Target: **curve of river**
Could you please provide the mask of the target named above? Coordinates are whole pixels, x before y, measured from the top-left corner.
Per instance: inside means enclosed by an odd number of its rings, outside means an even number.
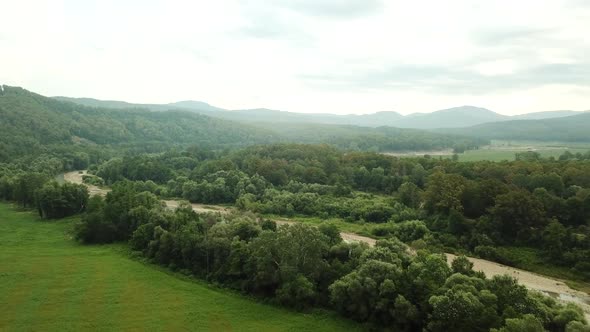
[[[487,277],[507,274],[517,279],[521,284],[530,289],[538,291],[564,302],[571,302],[577,304],[584,310],[586,318],[590,321],[590,295],[588,294],[571,288],[562,281],[523,270],[514,268],[490,261],[477,258],[467,257],[474,265],[474,270],[484,272]],[[233,209],[221,206],[197,204],[193,203],[192,206],[194,211],[198,213],[208,213],[210,212],[223,214],[230,213]],[[344,241],[351,242],[362,242],[366,243],[370,246],[374,246],[376,242],[375,239],[352,233],[342,232],[340,234]],[[83,184],[83,175],[86,175],[86,170],[63,173],[63,180],[69,182]],[[97,195],[104,196],[111,190],[91,185],[85,184],[88,188],[90,195]],[[181,201],[175,200],[164,200],[167,207],[172,209],[177,207]],[[296,220],[286,219],[275,220],[279,225],[296,223]],[[446,252],[447,261],[450,262],[457,256]]]

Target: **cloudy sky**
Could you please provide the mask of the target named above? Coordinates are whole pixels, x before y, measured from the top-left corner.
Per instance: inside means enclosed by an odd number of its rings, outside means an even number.
[[[378,111],[425,112],[462,105],[475,105],[506,114],[566,109],[590,110],[590,0],[502,0],[490,1],[468,0],[433,1],[327,0],[261,0],[155,1],[85,0],[57,1],[0,0],[0,84],[17,85],[42,94],[159,103],[190,99],[205,101],[217,106],[232,109],[261,107],[299,112],[370,113]]]

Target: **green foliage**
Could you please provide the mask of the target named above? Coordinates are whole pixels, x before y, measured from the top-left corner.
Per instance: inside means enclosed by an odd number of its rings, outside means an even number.
[[[56,182],[50,182],[35,191],[35,199],[39,215],[43,218],[63,218],[74,214],[83,212],[88,202],[89,196],[87,188],[82,185],[69,183],[65,183],[61,185]]]
[[[473,264],[472,262],[468,260],[466,256],[458,256],[452,261],[451,266],[452,269],[454,273],[459,273],[465,275],[471,275],[475,272],[471,269],[473,268]]]
[[[590,114],[584,113],[582,114],[558,118],[535,120],[515,120],[482,124],[465,128],[457,128],[436,130],[439,132],[449,133],[489,139],[518,140],[528,140],[553,142],[557,141],[566,142],[588,142],[588,137],[587,133],[590,131]]]
[[[539,320],[532,315],[524,315],[523,318],[514,318],[506,320],[506,326],[500,329],[495,329],[491,331],[495,332],[544,332],[545,330],[543,326]]]
[[[522,190],[517,190],[497,196],[495,205],[492,209],[492,216],[498,221],[502,234],[508,238],[514,238],[519,236],[523,238],[530,236],[527,232],[531,229],[544,227],[546,223],[546,219],[544,218],[545,212],[541,203],[529,192]]]
[[[218,148],[282,142],[323,143],[349,150],[372,150],[383,151],[450,148],[456,145],[474,147],[485,144],[485,140],[474,139],[461,136],[431,133],[426,131],[383,127],[379,128],[312,124],[303,126],[285,123],[278,130],[275,124],[267,127],[224,120],[186,111],[151,111],[146,108],[131,108],[117,109],[101,107],[91,107],[46,97],[15,87],[5,86],[0,95],[0,116],[4,121],[0,122],[0,163],[17,157],[41,153],[57,149],[79,150],[68,157],[67,169],[82,169],[87,167],[91,158],[87,150],[99,145],[147,152],[163,151],[171,147],[195,145]],[[268,178],[271,182],[280,181],[280,174],[275,174],[278,178]],[[149,170],[152,165],[145,165]]]
[[[317,228],[301,224],[283,225],[275,229],[262,230],[262,222],[249,215],[218,215],[200,216],[193,213],[189,205],[183,205],[173,212],[162,210],[149,194],[134,192],[129,182],[123,182],[115,187],[103,204],[98,198],[92,202],[88,215],[102,213],[102,220],[111,220],[112,239],[131,233],[130,244],[156,263],[176,269],[182,269],[207,279],[219,282],[242,291],[270,298],[278,303],[303,310],[319,305],[329,305],[348,317],[380,326],[394,326],[399,329],[412,330],[424,328],[435,331],[446,330],[486,330],[502,327],[503,318],[522,318],[531,313],[547,328],[560,330],[573,321],[582,321],[579,311],[531,295],[512,278],[505,276],[486,280],[484,276],[473,272],[471,263],[463,257],[457,258],[449,268],[443,255],[433,255],[421,252],[415,257],[410,256],[400,241],[379,241],[374,248],[344,244],[333,227],[325,226]],[[421,221],[395,224],[398,233],[411,239],[418,229],[427,229]],[[121,217],[115,220],[110,211]]]
[[[425,208],[431,212],[439,212],[448,213],[452,210],[463,211],[463,207],[460,198],[465,186],[465,180],[461,175],[455,174],[447,174],[440,172],[436,172],[429,176],[425,192],[424,193]]]
[[[417,208],[421,205],[422,199],[422,192],[419,187],[415,184],[411,182],[405,182],[399,187],[398,192],[400,202],[411,208]]]
[[[376,227],[373,230],[373,234],[379,236],[394,236],[404,242],[409,243],[413,241],[418,240],[423,238],[430,233],[428,228],[423,221],[417,220],[411,220],[409,221],[405,221],[398,223],[389,223],[385,225]]]

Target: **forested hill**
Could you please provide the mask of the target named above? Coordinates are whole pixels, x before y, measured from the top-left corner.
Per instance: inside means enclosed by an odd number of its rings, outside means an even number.
[[[213,106],[207,103],[199,101],[186,101],[164,104],[140,104],[121,101],[101,100],[90,98],[61,97],[52,97],[62,101],[68,101],[87,106],[114,108],[143,108],[158,111],[183,110],[228,120],[249,123],[269,122],[276,123],[307,123],[341,125],[350,125],[366,127],[377,127],[386,126],[400,128],[427,129],[448,128],[464,128],[491,122],[498,122],[514,120],[532,120],[557,118],[580,114],[582,112],[564,110],[560,111],[551,111],[537,112],[511,116],[503,115],[484,108],[469,106],[463,106],[440,110],[429,113],[414,113],[405,115],[392,111],[383,111],[370,114],[348,114],[344,115],[325,113],[301,113],[267,109],[262,108],[252,109],[229,110]]]
[[[15,87],[4,86],[0,94],[0,162],[11,157],[44,152],[51,146],[122,146],[143,147],[144,152],[155,151],[175,146],[196,145],[217,148],[283,142],[308,143],[327,143],[346,150],[390,151],[395,150],[429,150],[451,148],[471,148],[485,144],[486,140],[408,129],[400,129],[387,127],[377,128],[337,125],[315,124],[245,124],[184,111],[173,111],[161,112],[137,108],[126,108],[92,107],[46,97]]]
[[[218,147],[275,142],[281,138],[275,132],[247,126],[237,123],[186,112],[152,112],[147,110],[133,109],[122,110],[118,109],[88,107],[68,102],[59,101],[30,92],[21,88],[5,86],[0,93],[0,161],[9,156],[15,156],[41,152],[49,146],[58,145],[147,145],[151,144],[170,145],[196,144],[206,146]]]
[[[446,149],[453,149],[461,151],[489,144],[488,140],[458,135],[433,133],[429,131],[405,128],[398,128],[385,126],[374,128],[363,127],[348,125],[330,125],[310,123],[284,123],[279,125],[281,134],[287,142],[316,144],[321,143],[329,144],[345,150],[381,152],[400,151],[434,151]],[[268,129],[277,128],[277,123],[257,123],[259,127]]]
[[[471,136],[488,139],[536,140],[545,141],[590,142],[590,113],[585,113],[581,114],[559,118],[535,120],[516,120],[483,124],[465,128],[442,129],[438,129],[437,132]]]

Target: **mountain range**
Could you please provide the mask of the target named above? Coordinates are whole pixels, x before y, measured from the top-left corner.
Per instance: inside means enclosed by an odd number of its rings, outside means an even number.
[[[391,111],[385,111],[369,114],[358,115],[354,114],[342,115],[323,113],[316,114],[290,112],[260,108],[256,109],[229,110],[213,106],[207,103],[199,101],[183,101],[166,104],[137,104],[120,101],[110,101],[86,98],[53,97],[63,101],[68,101],[87,106],[109,108],[136,108],[149,109],[155,111],[178,110],[184,110],[224,119],[248,123],[268,122],[273,123],[309,123],[347,125],[370,127],[388,126],[402,128],[428,129],[449,128],[463,128],[487,123],[514,120],[537,120],[564,117],[584,113],[573,111],[557,111],[539,112],[513,116],[502,115],[487,109],[473,106],[464,106],[441,110],[430,113],[416,113],[405,115]]]
[[[570,116],[548,118],[540,119],[526,119],[495,122],[491,122],[463,128],[442,128],[434,130],[436,132],[468,136],[486,139],[493,139],[516,140],[539,141],[574,142],[590,142],[590,112],[583,112],[583,113]]]
[[[46,97],[19,87],[0,85],[0,163],[25,155],[41,155],[54,151],[85,151],[99,147],[103,149],[155,152],[190,146],[223,149],[251,145],[282,143],[293,143],[328,144],[347,150],[365,150],[377,152],[400,151],[428,151],[457,148],[473,148],[487,144],[487,140],[472,137],[444,134],[424,130],[388,127],[384,126],[377,128],[315,123],[283,123],[278,126],[270,122],[246,123],[208,116],[201,112],[192,112],[181,107],[204,107],[193,102],[181,102],[174,107],[157,105],[149,107],[134,105],[122,102],[108,102],[108,107],[98,107],[93,100],[86,100],[91,106]],[[232,113],[228,111],[211,109],[208,114],[219,112]],[[101,158],[100,153],[91,153],[97,158]],[[152,111],[155,109],[164,109],[169,111]]]

